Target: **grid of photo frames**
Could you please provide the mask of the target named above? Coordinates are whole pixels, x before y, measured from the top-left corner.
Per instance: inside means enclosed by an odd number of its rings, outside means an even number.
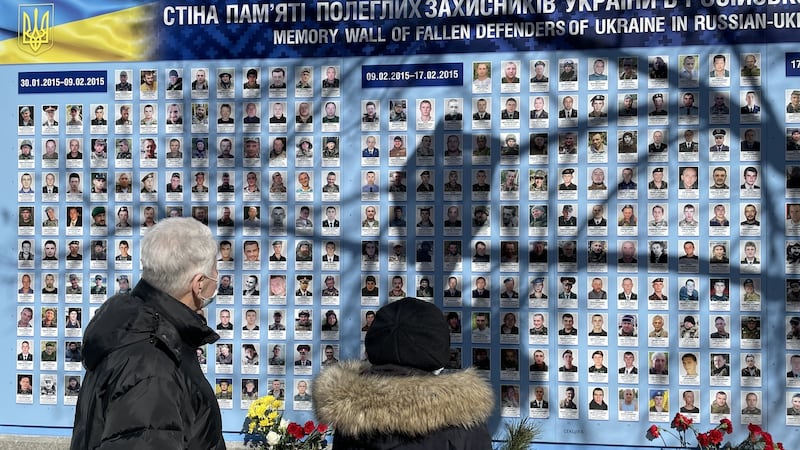
[[[292,401],[287,407],[310,410],[311,378],[340,357],[342,307],[357,306],[358,316],[342,317],[342,327],[360,328],[361,340],[383,302],[412,295],[440,304],[452,331],[451,369],[473,366],[492,375],[504,415],[580,419],[631,421],[668,421],[678,409],[704,422],[730,416],[758,424],[762,405],[762,192],[761,53],[693,54],[504,58],[467,62],[465,88],[446,94],[343,97],[342,63],[224,67],[168,67],[113,70],[113,101],[84,103],[61,102],[18,105],[18,402],[48,404],[74,404],[81,380],[81,333],[93,312],[110,294],[127,291],[136,281],[139,238],[157,221],[174,215],[193,217],[211,226],[219,240],[220,296],[206,314],[223,339],[197,353],[214,384],[223,409],[243,408],[264,391]],[[788,89],[786,96],[786,317],[787,417],[792,415],[793,389],[800,386],[800,317],[800,278],[800,239],[800,204],[789,202],[800,193],[800,142],[800,91]],[[343,286],[343,265],[360,269],[359,286]],[[356,246],[355,257],[342,250]]]

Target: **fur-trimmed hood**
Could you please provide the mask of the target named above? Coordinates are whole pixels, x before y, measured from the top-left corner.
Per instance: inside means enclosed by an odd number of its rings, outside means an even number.
[[[424,436],[445,428],[452,427],[467,429],[475,428],[486,422],[494,407],[494,397],[490,385],[472,369],[435,375],[387,376],[370,373],[370,364],[357,361],[346,361],[327,368],[316,377],[313,386],[313,403],[316,415],[321,422],[332,424],[338,432],[348,436],[363,436],[377,434],[398,434],[412,437]]]

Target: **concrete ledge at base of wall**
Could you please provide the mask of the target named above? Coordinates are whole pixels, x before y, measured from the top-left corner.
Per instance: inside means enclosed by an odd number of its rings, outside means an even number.
[[[4,435],[0,434],[0,450],[69,450],[70,437],[66,436],[57,437],[51,436],[15,435]],[[541,450],[584,450],[592,448],[600,448],[589,445],[549,444],[533,443],[531,448]],[[241,437],[233,433],[225,433],[227,450],[247,450],[241,441]],[[621,446],[616,448],[627,450],[639,450],[643,448],[646,450],[654,449],[656,447],[635,447]],[[611,448],[615,446],[602,445],[602,448]]]
[[[68,450],[70,446],[70,437],[39,436],[25,435],[0,435],[0,450],[12,449],[17,450]]]
[[[0,435],[0,450],[69,450],[70,444],[70,437],[65,437],[20,435]],[[231,441],[226,439],[227,450],[244,450],[245,448],[241,441]]]

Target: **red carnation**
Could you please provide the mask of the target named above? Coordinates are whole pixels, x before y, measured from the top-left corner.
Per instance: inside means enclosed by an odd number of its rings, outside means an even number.
[[[647,439],[652,441],[653,440],[659,437],[660,435],[659,427],[656,425],[651,425],[648,430],[646,435]]]
[[[721,427],[725,430],[727,434],[732,434],[733,430],[733,426],[731,422],[728,418],[722,418],[720,422]]]
[[[305,434],[309,434],[313,432],[314,431],[316,427],[313,421],[310,420],[306,422],[304,426],[304,430]]]
[[[783,444],[780,442],[779,441],[776,445],[779,450],[784,450]]]
[[[711,429],[708,434],[712,444],[718,445],[722,443],[724,434],[718,429]]]
[[[710,445],[711,444],[711,440],[708,434],[706,433],[699,433],[698,435],[697,433],[697,438],[698,444],[702,447],[706,447]]]
[[[288,433],[298,440],[303,438],[305,434],[303,428],[301,427],[296,423],[293,422],[288,425],[287,430]]]
[[[763,432],[760,426],[755,424],[750,423],[748,426],[748,431],[753,434],[755,435],[759,435]]]
[[[685,431],[689,428],[693,421],[690,417],[685,416],[679,413],[677,413],[672,422],[671,427],[676,429],[679,431]]]
[[[328,429],[328,425],[326,424],[320,423],[317,428],[317,431],[322,434],[324,434]]]
[[[774,445],[773,440],[769,432],[764,432],[763,431],[762,436],[767,447],[773,446]]]

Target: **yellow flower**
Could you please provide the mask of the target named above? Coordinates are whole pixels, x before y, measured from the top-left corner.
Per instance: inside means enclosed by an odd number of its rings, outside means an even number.
[[[257,400],[253,402],[252,402],[248,410],[247,416],[250,417],[254,417],[256,414],[256,409],[258,400]]]
[[[255,415],[258,417],[263,416],[268,406],[269,405],[264,404],[260,404],[256,406],[255,411]]]

